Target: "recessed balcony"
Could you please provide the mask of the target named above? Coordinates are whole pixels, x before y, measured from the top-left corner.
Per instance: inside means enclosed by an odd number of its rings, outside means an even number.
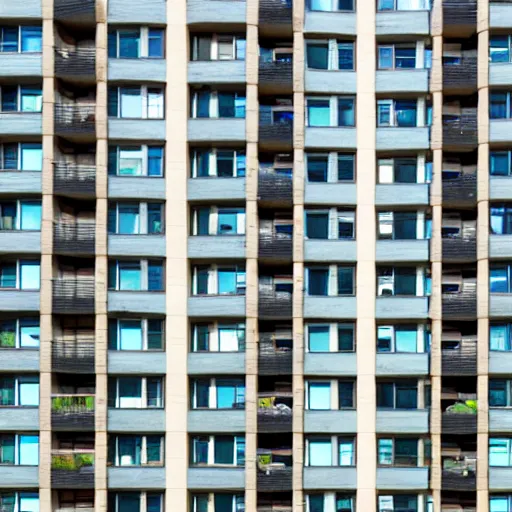
[[[293,401],[293,396],[292,392],[275,391],[275,392],[258,393],[258,411],[257,416],[258,428],[258,432],[271,434],[292,432],[293,411],[292,407]]]
[[[61,394],[58,395],[52,395],[51,402],[51,406],[52,410],[51,415],[52,429],[63,431],[94,431],[95,425],[95,395]]]
[[[69,137],[73,136],[77,137],[94,136],[95,132],[95,112],[96,106],[93,104],[84,105],[70,104],[63,104],[55,103],[55,131],[59,136]]]
[[[83,82],[85,80],[94,81],[96,76],[96,49],[94,45],[89,47],[79,47],[75,49],[61,48],[55,48],[55,75],[59,78],[64,78],[70,80],[79,80]]]
[[[51,456],[51,484],[53,489],[94,489],[95,474],[94,469],[94,450],[53,450]]]
[[[62,221],[57,221],[54,226],[54,252],[57,254],[67,254],[71,255],[80,254],[95,254],[95,233],[96,227],[95,222],[88,222],[74,223]]]
[[[258,199],[260,203],[270,206],[291,206],[293,199],[293,182],[291,174],[285,173],[275,172],[275,170],[260,170],[258,177]]]
[[[53,280],[53,310],[54,314],[81,314],[94,313],[95,305],[95,280],[90,278],[78,279],[64,279],[62,278]]]
[[[69,337],[56,338],[52,343],[52,369],[54,372],[69,373],[80,373],[93,374],[95,371],[95,352],[94,337],[83,337],[81,336]]]
[[[70,163],[58,162],[54,164],[54,194],[58,194],[63,195],[79,197],[90,197],[95,195],[96,189],[96,167],[93,165],[83,165]]]

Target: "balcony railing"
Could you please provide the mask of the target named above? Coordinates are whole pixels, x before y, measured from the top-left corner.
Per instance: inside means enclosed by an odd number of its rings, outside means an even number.
[[[443,206],[455,206],[466,207],[476,205],[477,195],[477,178],[476,174],[463,173],[454,179],[446,179],[442,181],[442,190]]]
[[[263,319],[290,319],[292,316],[292,293],[275,291],[272,286],[260,285],[259,290],[259,297],[258,301],[259,317]]]
[[[80,78],[89,77],[94,78],[96,73],[96,47],[85,47],[72,50],[64,48],[55,48],[55,74],[59,77],[73,77]]]
[[[96,0],[54,0],[54,16],[56,20],[80,23],[87,23],[92,24],[96,22],[96,16],[95,12]]]
[[[283,0],[260,0],[259,5],[259,25],[276,25],[278,26],[289,25],[291,30],[293,8],[291,1]]]
[[[478,141],[477,111],[475,107],[470,109],[465,109],[468,111],[456,116],[443,116],[443,144],[446,146],[450,146],[463,149],[471,149],[476,148]]]
[[[51,416],[53,429],[60,430],[94,431],[95,425],[95,399],[94,395],[80,395],[76,394],[70,395],[53,395],[51,400],[52,406],[52,411]]]
[[[278,92],[287,92],[292,90],[293,85],[292,81],[293,73],[293,62],[269,61],[260,58],[259,65],[259,80],[258,84],[260,88],[262,88]]]
[[[260,202],[279,205],[291,205],[293,198],[293,183],[292,176],[271,171],[260,170],[258,178],[258,198]]]
[[[293,397],[291,392],[277,392],[259,393],[258,398],[258,411],[257,415],[258,425],[258,432],[265,433],[269,433],[292,432],[292,427],[293,411],[291,406],[293,401]]]
[[[275,123],[262,119],[262,112],[260,109],[259,140],[260,144],[277,149],[291,149],[293,142],[293,119],[286,122],[277,122]]]
[[[474,262],[477,258],[477,251],[476,236],[467,238],[459,237],[442,237],[442,257],[444,262],[450,262],[454,263],[459,262]]]
[[[454,457],[443,458],[442,481],[442,490],[457,491],[476,491],[476,453],[466,453],[462,452],[460,456]]]
[[[60,489],[93,489],[95,476],[94,471],[94,450],[53,450],[51,457],[51,483],[53,488]]]
[[[475,338],[471,337],[473,339],[466,339],[462,338],[459,344],[460,348],[451,350],[447,349],[442,350],[442,376],[474,376],[477,372],[477,343]]]
[[[94,337],[63,337],[53,341],[52,346],[52,368],[54,372],[69,373],[87,373],[92,374],[95,370],[95,350]]]
[[[257,473],[257,488],[258,492],[288,492],[292,490],[292,480],[293,472],[292,467],[286,466],[284,467],[280,467],[270,468],[264,471],[260,470]]]
[[[258,367],[258,371],[259,375],[291,375],[293,367],[293,354],[292,350],[285,350],[276,348],[276,344],[272,333],[260,333]]]
[[[96,167],[92,165],[69,164],[68,163],[54,163],[54,193],[57,194],[81,196],[91,196],[95,194],[96,188]]]
[[[276,503],[278,504],[270,505],[265,505],[257,506],[256,511],[257,512],[292,512],[293,508],[291,504],[284,504]]]
[[[84,105],[70,104],[55,104],[55,130],[58,134],[67,135],[90,135],[95,133],[95,104]]]
[[[448,410],[442,413],[442,434],[468,435],[477,433],[477,416],[476,411],[457,412]],[[463,404],[456,404],[457,406]]]
[[[476,89],[477,85],[477,57],[462,57],[460,64],[453,65],[443,64],[443,89]]]
[[[59,222],[54,225],[54,252],[61,254],[94,254],[95,250],[95,231],[96,227],[94,222],[71,223],[65,222]]]
[[[443,21],[445,26],[459,26],[476,25],[477,19],[477,4],[476,0],[443,0]]]
[[[471,285],[465,285],[460,293],[446,293],[442,294],[442,315],[444,319],[459,320],[472,320],[476,319],[477,309],[477,304],[476,283],[471,283]]]
[[[95,283],[94,279],[89,278],[85,279],[57,279],[53,281],[53,312],[57,314],[85,314],[94,313],[95,305]]]
[[[293,236],[288,234],[272,232],[260,228],[259,235],[259,257],[262,258],[276,260],[283,260],[287,261],[292,260],[293,252]]]

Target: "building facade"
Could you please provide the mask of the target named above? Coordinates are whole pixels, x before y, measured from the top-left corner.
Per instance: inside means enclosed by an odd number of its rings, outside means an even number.
[[[19,512],[512,512],[512,2],[503,0],[331,0],[131,0],[0,0],[0,511]]]

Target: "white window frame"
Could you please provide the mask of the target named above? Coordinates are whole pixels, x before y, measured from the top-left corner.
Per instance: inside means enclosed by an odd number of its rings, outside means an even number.
[[[324,71],[334,71],[351,72],[355,71],[355,61],[356,63],[355,54],[356,49],[354,41],[346,40],[340,40],[333,38],[328,39],[306,39],[306,45],[313,44],[327,44],[328,50],[328,66],[326,70],[320,69],[309,68],[309,64],[307,69],[313,69],[311,70],[321,72]],[[354,57],[354,65],[352,69],[339,69],[339,51],[338,44],[348,44],[350,43],[352,44],[352,49]]]
[[[9,432],[3,432],[2,435],[13,435],[15,439],[15,448],[14,453],[15,459],[13,464],[4,464],[7,466],[20,466],[31,467],[39,465],[39,433],[37,432],[33,433],[29,432],[24,432],[21,434]],[[21,446],[21,437],[37,437],[38,441],[36,451],[38,462],[35,464],[26,465],[28,464],[21,464],[21,452],[20,454]]]
[[[23,260],[15,260],[16,268],[16,284],[15,288],[2,287],[0,290],[22,290],[35,291],[40,290],[41,278],[40,274],[41,266],[40,260],[23,259]],[[38,263],[39,272],[39,276],[40,280],[38,288],[26,288],[22,287],[22,281],[21,277],[22,273],[22,268],[23,264],[33,265],[34,263]]]
[[[244,281],[244,286],[239,286],[237,281],[236,288],[237,292],[230,294],[222,294],[222,296],[244,296],[246,288],[246,270],[245,265],[241,271],[242,266],[236,264],[232,265],[223,264],[223,265],[212,264],[209,268],[208,283],[208,295],[214,295],[219,296],[221,295],[218,290],[218,271],[225,268],[230,269],[234,268],[237,278],[239,274],[245,276]],[[197,266],[194,266],[193,271],[193,295],[197,296]],[[243,290],[243,293],[238,293],[238,289]]]
[[[0,227],[0,231],[22,231],[22,205],[27,203],[32,204],[39,204],[41,211],[41,223],[42,221],[42,201],[33,199],[12,200],[6,199],[1,201],[0,202],[0,216],[3,217],[1,203],[4,202],[15,202],[16,206],[15,223],[11,230]],[[35,229],[23,230],[24,231],[41,231],[41,224],[39,229]]]
[[[217,493],[209,492],[211,493],[198,492],[191,495],[191,512],[198,512],[197,503],[197,495],[208,495],[208,510],[212,512],[214,511],[214,498]],[[238,494],[231,492],[229,493],[232,497],[232,508],[231,512],[239,512],[239,509],[237,507],[237,497],[242,496],[240,497],[244,498],[244,494]],[[116,512],[122,512],[121,510]]]
[[[32,84],[25,84],[21,85],[17,85],[17,106],[15,111],[4,111],[0,110],[2,112],[8,114],[18,113],[29,114],[42,114],[42,105],[43,101],[42,86],[41,87],[41,93],[39,97],[40,101],[40,110],[33,110],[35,111],[27,110],[21,110],[22,98],[21,91],[22,87],[28,86],[32,86]],[[0,86],[0,109],[2,104],[3,88],[4,87]]]
[[[8,172],[42,172],[43,159],[43,155],[42,144],[40,149],[41,155],[41,164],[39,169],[23,169],[23,149],[22,149],[25,144],[36,144],[38,143],[24,142],[17,142],[17,155],[18,169],[9,169],[5,171]],[[0,168],[5,170],[4,151],[4,145],[5,144],[0,144],[0,160],[1,164]]]
[[[403,71],[410,71],[413,69],[424,69],[425,67],[424,55],[425,49],[425,40],[418,40],[414,42],[394,43],[388,43],[378,44],[377,53],[377,69],[380,71],[392,70]],[[395,51],[397,47],[400,48],[415,48],[415,68],[402,68],[396,67],[396,53]],[[380,48],[385,49],[391,49],[392,53],[392,67],[381,67],[380,62]]]
[[[235,331],[243,330],[246,336],[246,328],[245,323],[224,323],[214,322],[209,324],[208,325],[209,336],[208,342],[209,350],[206,352],[223,353],[235,353],[244,352],[239,348],[235,351],[220,351],[220,332],[224,329],[231,329]],[[193,324],[191,331],[192,348],[191,353],[201,353],[205,351],[198,351],[197,336],[197,328],[198,324]]]
[[[126,176],[131,178],[136,177],[140,177],[161,178],[164,176],[165,158],[165,149],[163,146],[133,145],[126,145],[115,145],[117,155],[116,160],[116,173],[115,177],[122,177]],[[137,150],[142,152],[142,156],[141,175],[128,175],[120,174],[121,162],[121,151],[135,150],[137,147]],[[162,155],[161,174],[158,176],[149,176],[149,147],[157,147],[162,149]]]
[[[396,115],[396,102],[401,100],[391,99],[377,99],[377,110],[376,114],[377,118],[377,128],[384,128],[393,127],[400,128],[414,128],[412,127],[404,127],[398,126]],[[416,127],[422,127],[427,126],[426,119],[426,114],[427,110],[425,97],[418,97],[416,100]],[[380,124],[379,115],[379,106],[384,105],[389,106],[390,118],[390,124]]]
[[[218,173],[217,168],[217,156],[219,151],[223,152],[232,151],[233,153],[233,173],[232,177],[234,178],[238,177],[237,172],[237,160],[239,156],[246,156],[245,148],[244,150],[233,149],[225,148],[212,148],[209,150],[208,161],[208,177],[217,177]],[[191,162],[192,174],[192,178],[205,178],[198,175],[198,151],[194,150],[192,155]]]
[[[192,435],[192,444],[191,448],[192,454],[195,459],[195,448],[194,446],[195,438],[200,437],[208,437],[208,459],[206,465],[214,467],[245,467],[242,465],[237,465],[237,449],[239,445],[238,438],[243,437],[244,441],[243,445],[245,446],[245,435],[239,435],[228,433],[229,437],[233,437],[233,464],[217,464],[214,462],[215,458],[215,439],[219,436],[213,435]],[[192,466],[204,466],[200,463],[194,462]]]
[[[306,162],[305,163],[306,175],[307,173],[307,159],[310,157],[327,157],[327,181],[323,183],[355,183],[356,175],[356,157],[354,153],[349,152],[345,153],[340,151],[341,152],[306,152],[305,155]],[[354,157],[354,176],[353,180],[338,180],[338,159],[340,155],[350,155]],[[321,183],[323,182],[314,182],[317,183]]]
[[[31,28],[34,26],[32,25],[18,25],[20,26],[16,26],[18,33],[18,47],[17,51],[4,51],[0,52],[0,54],[22,54],[20,53],[27,54],[25,53],[37,55],[42,53],[43,40],[42,31],[41,34],[41,51],[36,52],[30,51],[22,51],[22,30],[25,28]]]
[[[305,439],[305,451],[304,455],[305,459],[304,463],[306,467],[355,467],[356,463],[356,437],[348,435],[343,435],[319,436],[310,436]],[[310,466],[310,447],[313,442],[320,440],[325,440],[330,437],[331,453],[331,464],[327,466]],[[351,454],[352,462],[350,465],[344,464],[340,464],[340,455],[339,453],[341,440],[351,439],[352,443],[352,450]]]
[[[131,350],[121,349],[121,328],[120,323],[124,321],[128,321],[132,322],[136,321],[140,322],[141,326],[142,351],[160,352],[165,350],[165,321],[160,318],[154,319],[162,322],[162,349],[148,349],[148,333],[149,335],[148,321],[151,319],[145,318],[140,318],[120,317],[114,319],[116,322],[116,351],[123,352],[129,352]]]
[[[392,290],[392,294],[388,296],[395,296],[394,286],[394,282],[395,274],[396,267],[392,267],[393,274],[390,277],[386,276],[380,276],[377,272],[377,296],[382,297],[380,296],[387,297],[387,295],[383,295],[382,292],[384,289],[388,289]],[[417,266],[416,269],[416,297],[424,297],[426,289],[426,280],[429,276],[426,267],[421,267]]]
[[[116,386],[115,409],[160,409],[164,408],[165,404],[165,383],[163,377],[157,376],[152,377],[139,376],[131,375],[126,378],[135,378],[141,380],[141,390],[140,407],[120,407],[119,383],[119,379],[125,377],[114,377]],[[161,406],[148,406],[148,392],[147,379],[149,378],[154,379],[160,379],[161,383],[160,382],[161,394],[160,398]]]
[[[424,353],[428,352],[427,347],[427,341],[428,337],[427,326],[424,324],[417,324],[417,328],[416,333],[417,333],[416,342],[417,349],[415,353]],[[378,340],[378,332],[380,328],[386,328],[390,329],[391,339],[391,346],[389,352],[377,352],[380,353],[403,353],[396,351],[396,325],[391,325],[377,324],[377,342]]]
[[[14,322],[15,326],[15,347],[4,347],[4,349],[10,348],[13,349],[34,350],[38,350],[40,346],[40,340],[37,345],[29,346],[23,346],[21,345],[23,321],[26,320],[30,320],[39,322],[39,318],[35,317],[24,317],[20,318],[10,319],[8,318],[4,319],[4,322]],[[40,323],[39,326],[40,329]]]
[[[246,232],[246,213],[245,208],[241,207],[217,206],[211,206],[209,212],[209,217],[208,236],[244,236]],[[219,223],[219,214],[225,210],[230,210],[236,213],[236,232],[232,233],[219,233],[220,226]],[[205,235],[198,235],[198,208],[193,209],[193,225],[192,236],[207,236]]]
[[[210,95],[209,104],[209,118],[197,118],[198,93],[202,91],[194,91],[193,94],[192,107],[191,118],[196,119],[243,119],[245,118],[235,116],[231,118],[221,118],[219,115],[219,109],[218,92],[219,91],[215,90],[208,91]],[[239,93],[238,91],[232,92],[235,96],[235,104],[236,102],[236,98]],[[244,96],[246,101],[247,96]],[[235,109],[236,111],[236,104]],[[289,107],[286,108],[289,109]]]
[[[378,231],[377,235],[379,240],[395,241],[394,234],[395,236],[395,220],[394,215],[398,212],[390,211],[378,211],[377,216]],[[412,213],[416,214],[416,240],[423,240],[427,239],[426,226],[426,212],[422,210],[411,212],[404,212],[407,213]],[[384,236],[388,233],[383,229],[387,226],[390,226],[391,230],[390,232],[391,236],[390,237]]]
[[[339,95],[317,96],[313,95],[311,96],[307,95],[305,99],[306,99],[305,111],[305,119],[306,127],[310,127],[309,122],[309,111],[308,102],[311,100],[315,101],[319,100],[323,101],[328,100],[329,102],[330,124],[323,126],[310,126],[313,128],[337,127],[342,128],[351,128],[354,126],[338,126],[338,99],[342,98],[355,100],[353,96],[347,95]],[[354,100],[354,113],[356,105]]]
[[[377,160],[378,174],[378,185],[385,185],[399,183],[394,181],[395,177],[395,158],[383,158]],[[417,169],[416,167],[417,179],[416,184],[421,184],[428,183],[426,177],[427,173],[426,168],[427,163],[426,160],[426,155],[423,153],[419,153],[415,158],[417,162]]]
[[[148,212],[148,205],[158,203],[163,207],[164,205],[158,201],[144,202],[116,201],[114,204],[116,212],[116,230],[114,235],[120,234],[119,229],[120,221],[119,206],[128,205],[133,206],[137,205],[139,209],[138,215],[139,215],[138,229],[135,233],[127,234],[122,234],[122,236],[139,235],[146,235],[150,234],[148,231],[148,223],[149,219]],[[162,212],[162,225],[164,220],[165,216],[164,212]],[[151,233],[151,235],[155,235],[158,233]]]
[[[325,322],[307,322],[305,325],[305,343],[304,345],[306,353],[316,354],[321,352],[310,352],[309,347],[309,327],[329,327],[329,353],[355,353],[356,349],[356,342],[355,338],[356,334],[356,326],[354,322],[333,322],[329,323]],[[354,350],[350,352],[338,351],[339,343],[338,333],[340,325],[351,325],[353,330],[354,343],[353,341]]]
[[[119,454],[119,436],[122,434],[114,434],[115,448],[114,467],[140,467],[144,466],[159,467],[163,467],[165,462],[164,459],[164,451],[165,439],[163,435],[160,436],[160,463],[152,462],[148,464],[147,455],[147,436],[155,437],[159,434],[138,434],[130,435],[130,437],[141,437],[141,444],[140,465],[132,464],[121,464]]]
[[[208,407],[198,407],[197,402],[197,380],[193,380],[192,391],[192,410],[203,410],[208,409],[223,410],[225,409],[219,409],[217,405],[217,377],[213,377],[208,380],[210,381],[209,390]],[[246,390],[246,385],[244,381],[244,393]],[[233,377],[233,380],[236,380],[236,377]],[[220,380],[224,380],[222,377]]]
[[[159,495],[160,499],[160,512],[164,512],[164,496],[162,492],[154,491],[140,491],[140,512],[147,512],[147,494]],[[123,491],[119,491],[115,493],[115,511],[111,512],[122,512],[124,511],[119,509],[118,496]]]
[[[146,26],[138,26],[139,34],[139,49],[137,59],[162,59],[166,57],[149,57],[149,35],[150,27]],[[120,33],[125,32],[131,32],[137,27],[130,28],[124,27],[119,28],[115,28],[116,42],[116,59],[131,60],[131,59],[120,57]],[[165,29],[164,32],[164,36],[163,45],[165,50]]]
[[[221,34],[213,33],[210,38],[210,61],[215,61],[220,60],[225,61],[238,60],[243,61],[237,58],[237,40],[244,40],[244,38],[240,36],[231,34]],[[225,59],[221,59],[219,55],[219,43],[221,39],[226,39],[231,37],[232,49],[231,58]],[[202,36],[193,36],[192,60],[195,61],[201,62],[198,58],[198,49],[199,51],[198,39]]]
[[[117,94],[117,112],[116,119],[142,119],[161,120],[165,119],[165,91],[162,86],[144,85],[139,86],[140,92],[139,97],[141,101],[141,117],[126,117],[122,116],[122,97],[121,90],[125,88],[135,88],[138,86],[128,85],[122,85],[118,86],[115,86]],[[159,107],[162,111],[162,117],[150,116],[148,114],[150,105],[149,104],[149,89],[156,89],[160,90],[161,105]]]

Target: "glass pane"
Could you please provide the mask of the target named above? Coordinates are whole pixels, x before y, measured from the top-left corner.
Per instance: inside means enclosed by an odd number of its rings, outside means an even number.
[[[37,493],[19,493],[19,512],[40,512],[39,501],[39,497]]]
[[[158,203],[148,203],[148,234],[159,234],[163,233],[163,205]]]
[[[353,181],[354,179],[355,158],[354,155],[349,155],[339,154],[338,157],[338,181]]]
[[[338,351],[354,351],[354,325],[338,325]]]
[[[42,52],[42,27],[32,26],[21,26],[21,52]]]
[[[308,99],[307,102],[308,126],[315,127],[330,126],[330,104],[329,100],[314,100]]]
[[[21,152],[21,163],[20,170],[37,171],[42,171],[42,145],[34,143],[23,143],[20,144]]]
[[[235,93],[218,93],[219,113],[219,117],[224,118],[230,118],[235,117]]]
[[[148,332],[148,350],[159,350],[163,348],[163,324],[162,320],[148,320],[147,324]]]
[[[341,381],[338,383],[339,399],[339,409],[348,408],[354,408],[354,382],[347,382]]]
[[[354,292],[354,269],[350,267],[338,267],[338,295],[352,295]]]
[[[377,383],[377,407],[390,408],[394,407],[394,387],[392,383]]]
[[[148,176],[163,176],[163,147],[148,147]]]
[[[396,384],[396,408],[409,409],[417,409],[417,385]]]
[[[239,351],[238,340],[238,332],[236,328],[219,328],[218,334],[219,336],[219,351],[224,352],[235,351]]]
[[[141,452],[142,438],[139,436],[118,436],[118,465],[123,466],[141,465]]]
[[[331,386],[330,382],[326,382],[324,383],[309,383],[309,397],[308,395],[309,403],[309,410],[331,410],[331,396],[330,392]]]
[[[339,439],[339,466],[349,466],[354,465],[354,440]]]
[[[508,293],[508,276],[507,267],[490,267],[490,293]]]
[[[331,439],[327,440],[309,440],[309,466],[332,466],[332,454]]]
[[[312,296],[316,295],[320,296],[324,296],[328,295],[328,281],[329,273],[327,269],[313,269],[309,268],[308,271],[308,286],[307,293]]]
[[[38,465],[39,461],[39,437],[30,435],[21,435],[19,438],[20,447],[19,445],[19,461],[20,465]]]
[[[118,266],[119,272],[119,281],[118,290],[141,290],[141,272],[140,263],[136,262],[119,262]]]
[[[40,87],[22,86],[21,89],[21,111],[26,112],[42,112],[42,92]]]
[[[236,273],[234,270],[226,269],[218,269],[218,294],[236,294]]]
[[[506,176],[510,174],[509,154],[506,150],[502,152],[491,152],[490,157],[490,171],[491,175]]]
[[[142,378],[135,378],[123,377],[118,379],[119,396],[118,397],[118,407],[123,408],[138,408],[142,407]]]
[[[163,58],[164,52],[164,31],[161,29],[149,29],[148,34],[148,56],[155,58]]]
[[[20,262],[20,289],[27,289],[38,290],[40,287],[40,266],[39,262]]]
[[[218,382],[217,389],[217,408],[228,408],[230,409],[234,407],[235,403],[235,389],[234,385],[230,384],[219,384]]]
[[[142,100],[141,91],[139,87],[133,88],[123,87],[120,88],[121,110],[121,117],[126,118],[142,118]]]
[[[141,494],[138,492],[123,492],[117,494],[118,502],[118,512],[140,512],[140,502]]]
[[[311,43],[307,45],[307,62],[308,68],[315,69],[328,69],[328,43],[317,43],[315,44]]]
[[[489,466],[510,466],[510,457],[509,453],[510,447],[510,441],[507,439],[490,438],[489,441]]]
[[[27,377],[19,381],[19,406],[39,406],[39,382],[37,377],[31,378]]]
[[[5,435],[0,436],[0,464],[15,464],[15,435],[3,434]]]
[[[310,495],[307,497],[309,508],[309,512],[324,512],[324,495],[322,494],[319,494],[315,495]]]
[[[338,69],[343,70],[354,70],[354,47],[353,43],[338,43]]]
[[[16,320],[11,321],[5,321],[1,323],[0,328],[0,348],[16,348]]]
[[[24,348],[35,348],[39,347],[40,335],[40,328],[38,319],[30,320],[32,319],[24,319],[20,321],[20,346]]]
[[[306,212],[306,237],[313,239],[328,239],[329,215],[326,213],[316,213]]]
[[[0,48],[1,52],[18,52],[18,27],[2,27],[1,31]]]
[[[41,202],[21,202],[21,221],[20,228],[23,230],[41,230]]]
[[[509,62],[510,58],[509,39],[509,35],[495,35],[490,37],[489,45],[490,57],[490,61],[494,63],[499,62]]]
[[[146,512],[162,512],[163,496],[162,494],[158,493],[147,493],[146,496],[147,505],[147,509]]]
[[[0,405],[7,406],[15,405],[15,382],[14,378],[10,377],[0,377]]]
[[[395,329],[395,351],[398,352],[417,353],[417,330],[414,328],[409,329],[400,327]]]
[[[308,156],[307,158],[308,180],[311,182],[328,182],[328,156]]]
[[[147,399],[148,407],[163,407],[163,396],[162,379],[158,378],[148,378],[147,381]]]
[[[508,385],[507,381],[503,380],[499,380],[491,379],[489,382],[489,406],[494,407],[503,407],[507,406],[507,389]]]
[[[378,463],[382,465],[393,465],[393,441],[390,439],[378,439]]]
[[[123,30],[119,32],[119,58],[136,58],[140,57],[140,30]]]
[[[354,100],[345,98],[338,98],[338,126],[355,126],[355,121]]]
[[[507,325],[490,325],[490,349],[500,351],[510,350],[510,342],[508,332]]]
[[[143,346],[142,341],[142,332],[141,321],[137,320],[119,320],[119,341],[120,339],[119,348],[121,350],[142,350]]]
[[[317,326],[310,325],[308,328],[308,346],[310,352],[329,352],[329,326]]]
[[[234,464],[234,436],[215,436],[214,453],[214,464]]]
[[[147,117],[153,119],[164,119],[164,94],[162,89],[156,88],[148,88],[148,113]]]
[[[393,68],[393,48],[389,47],[379,46],[378,51],[378,65],[379,69],[389,69]]]
[[[143,154],[141,148],[120,148],[119,153],[119,175],[127,175],[136,176],[142,175],[143,161]]]

